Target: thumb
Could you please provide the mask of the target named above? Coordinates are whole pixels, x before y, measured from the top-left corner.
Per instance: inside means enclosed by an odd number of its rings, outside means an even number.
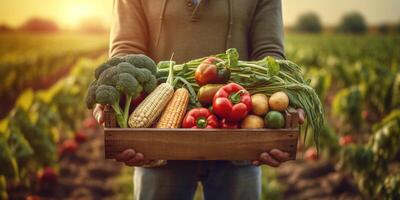
[[[306,114],[305,115],[305,111],[301,108],[297,108],[299,109],[296,109],[299,115],[299,123],[302,124],[304,123]]]
[[[100,104],[96,104],[96,106],[93,111],[93,115],[95,119],[96,119],[99,124],[103,124],[104,122],[104,106]]]

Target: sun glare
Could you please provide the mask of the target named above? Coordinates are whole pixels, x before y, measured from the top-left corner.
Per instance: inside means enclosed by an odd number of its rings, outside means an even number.
[[[74,3],[67,6],[65,12],[64,19],[68,27],[75,27],[79,24],[82,19],[95,15],[93,5],[87,4],[82,4]]]

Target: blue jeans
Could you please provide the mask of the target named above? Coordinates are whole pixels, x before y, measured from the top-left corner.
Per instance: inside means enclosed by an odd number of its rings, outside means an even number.
[[[250,165],[242,166],[238,166],[229,161],[168,161],[168,165],[151,168],[135,167],[134,180],[134,195],[136,200],[192,200],[199,181],[202,183],[205,200],[256,200],[260,199],[261,191],[261,171],[260,167]]]

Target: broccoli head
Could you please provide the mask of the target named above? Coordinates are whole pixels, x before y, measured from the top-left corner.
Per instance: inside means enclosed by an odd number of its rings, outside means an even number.
[[[141,68],[145,68],[149,70],[153,75],[156,75],[157,69],[156,64],[152,59],[147,56],[143,54],[131,54],[124,56],[122,59],[125,61],[130,63],[136,67]]]
[[[135,76],[136,70],[137,68],[131,64],[127,62],[122,62],[117,65],[117,66],[119,73],[127,73],[133,75],[131,76]]]
[[[135,67],[131,64],[126,62],[123,62],[117,65],[120,74],[121,73],[128,73],[135,77],[136,79],[145,90],[146,93],[149,93],[153,91],[157,85],[157,81],[156,78],[148,69],[144,68],[139,68]]]
[[[153,92],[157,85],[157,80],[155,76],[156,71],[156,65],[151,59],[144,55],[138,54],[140,55],[128,55],[124,57],[115,57],[110,59],[98,67],[95,71],[96,80],[91,83],[88,89],[86,100],[86,104],[89,109],[93,108],[96,103],[105,105],[107,104],[111,106],[115,112],[118,123],[121,127],[127,127],[127,121],[129,109],[132,99],[138,98],[143,90],[147,93]],[[123,111],[120,106],[119,101],[122,95],[124,95],[126,100]]]
[[[121,62],[122,62],[125,60],[121,57],[115,56],[117,57],[113,57],[108,60],[105,64],[112,65],[110,66],[115,66]]]
[[[86,102],[86,106],[89,108],[87,109],[92,109],[96,103],[96,92],[98,85],[97,87],[97,82],[95,79],[89,86],[88,90],[87,91],[86,100],[85,98]]]
[[[116,84],[119,72],[117,67],[115,66],[112,67],[107,69],[102,72],[104,73],[101,73],[97,81],[98,83],[98,85],[107,85],[114,86]]]
[[[152,92],[157,86],[157,79],[155,78],[151,78],[153,79],[149,79],[147,82],[143,83],[143,87],[144,91],[148,94]]]
[[[147,69],[139,68],[135,68],[135,76],[138,81],[142,84],[146,82],[150,79],[152,78],[152,76],[151,72]]]
[[[120,73],[118,77],[118,80],[116,85],[116,89],[121,93],[125,94],[126,100],[123,113],[124,119],[128,120],[129,110],[129,109],[132,99],[135,99],[140,96],[140,94],[143,89],[141,85],[138,82],[131,74],[125,73]]]
[[[105,70],[112,67],[113,66],[106,63],[104,63],[102,64],[96,68],[94,74],[96,79],[100,78],[99,77],[103,72]]]
[[[96,90],[96,102],[101,104],[104,105],[110,105],[113,109],[115,112],[115,116],[117,121],[119,125],[123,128],[127,127],[127,118],[126,121],[119,105],[120,94],[116,88],[112,86],[106,85],[100,85]]]
[[[134,99],[140,96],[140,94],[143,88],[142,87],[138,82],[131,74],[125,73],[120,73],[116,85],[116,89],[122,93],[123,93],[128,96],[129,96]]]
[[[116,88],[112,86],[106,85],[100,85],[96,90],[96,102],[100,103],[101,104],[118,105],[119,97],[120,95]]]

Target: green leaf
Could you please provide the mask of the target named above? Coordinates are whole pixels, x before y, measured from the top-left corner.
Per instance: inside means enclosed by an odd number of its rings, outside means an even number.
[[[393,87],[391,103],[393,108],[397,106],[400,106],[400,73],[397,73],[397,74],[393,83]]]
[[[227,50],[226,49],[227,60],[228,58],[227,62],[228,60],[228,66],[232,68],[237,67],[239,59],[239,54],[235,48],[231,48]]]
[[[19,97],[18,98],[16,102],[15,107],[21,107],[23,110],[28,111],[33,102],[34,98],[34,93],[32,89],[28,89],[24,91],[23,91]]]
[[[175,65],[176,63],[175,61],[171,61],[169,60],[167,61],[161,61],[157,64],[157,68],[160,69],[168,69],[172,62],[172,65]]]
[[[2,133],[6,132],[6,131],[8,127],[8,120],[9,122],[8,118],[3,118],[5,119],[0,120],[0,133]]]
[[[268,67],[268,71],[270,76],[276,76],[278,75],[280,70],[280,66],[273,57],[268,56],[266,59],[267,61]]]
[[[9,142],[13,153],[18,159],[23,159],[33,154],[33,150],[30,145],[26,138],[23,135],[17,127],[13,127],[11,128],[10,129],[10,137]]]
[[[185,64],[183,64],[182,70],[177,73],[176,76],[182,76],[188,72],[188,66]],[[176,70],[175,68],[174,72]]]
[[[16,159],[12,155],[12,153],[7,142],[4,137],[0,136],[0,164],[1,162],[0,169],[0,175],[3,175],[9,178],[14,178],[12,179],[18,180],[19,175],[18,172],[18,167]]]
[[[46,90],[42,90],[37,92],[37,98],[47,103],[50,103],[57,94],[65,87],[66,87],[66,83],[65,79],[62,79],[48,89]]]

